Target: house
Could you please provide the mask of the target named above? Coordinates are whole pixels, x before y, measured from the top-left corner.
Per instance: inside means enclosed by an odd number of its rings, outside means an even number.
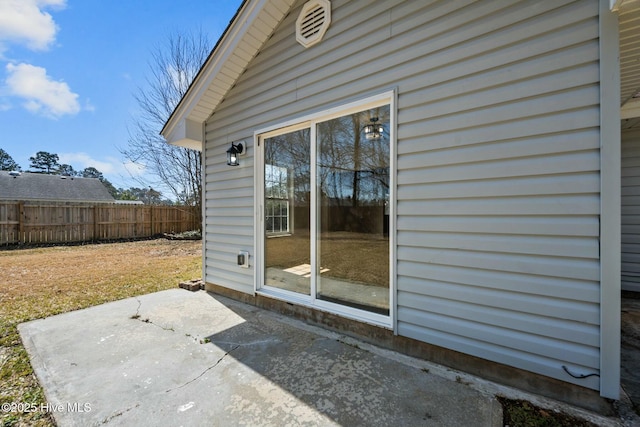
[[[170,143],[203,151],[204,165],[204,236],[203,275],[208,290],[364,337],[382,345],[564,401],[597,409],[608,399],[620,398],[620,289],[638,290],[640,247],[638,243],[640,148],[640,0],[449,1],[245,0],[161,133]]]
[[[0,200],[41,201],[70,202],[115,203],[114,199],[102,182],[95,178],[85,178],[43,174],[37,173],[0,171]]]

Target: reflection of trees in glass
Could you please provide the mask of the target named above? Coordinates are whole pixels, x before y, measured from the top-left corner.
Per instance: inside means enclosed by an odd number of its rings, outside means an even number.
[[[265,164],[268,165],[284,168],[289,171],[287,186],[291,186],[292,190],[292,198],[297,206],[305,204],[309,204],[310,184],[310,131],[308,128],[266,139],[265,144]],[[265,168],[265,179],[267,178]],[[264,191],[269,191],[266,187]]]
[[[349,206],[353,207],[379,205],[385,201],[388,194],[389,180],[389,135],[388,131],[389,115],[389,105],[388,105],[323,122],[318,125],[318,176],[322,197],[327,198],[324,202],[335,206]],[[376,139],[365,139],[362,128],[375,116],[386,130],[381,137]]]
[[[288,199],[288,171],[286,167],[271,165],[273,164],[265,164],[265,193],[266,197],[273,198]]]

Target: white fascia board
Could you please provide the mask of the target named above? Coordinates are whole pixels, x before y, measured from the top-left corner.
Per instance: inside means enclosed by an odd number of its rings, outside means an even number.
[[[179,146],[196,150],[202,151],[202,143],[204,139],[203,130],[203,124],[186,118],[181,118],[170,131],[170,133],[165,135],[167,142],[173,145]]]
[[[166,124],[162,134],[168,140],[174,129],[179,126],[182,121],[189,118],[205,92],[215,80],[229,58],[233,53],[255,21],[260,13],[269,2],[271,0],[258,0],[256,1],[248,1],[243,4],[243,8],[238,14],[222,38],[218,43],[216,50],[210,55],[201,72],[197,77],[188,91],[176,108],[173,115]]]
[[[620,111],[621,119],[629,119],[636,118],[640,117],[640,98],[633,98],[625,102]]]
[[[605,398],[619,399],[620,387],[620,354],[621,336],[620,332],[621,316],[620,309],[621,303],[621,174],[620,80],[619,51],[619,35],[618,16],[610,10],[610,0],[600,0],[600,36],[599,40],[600,60],[600,157],[601,179],[600,202],[600,331],[600,395]]]

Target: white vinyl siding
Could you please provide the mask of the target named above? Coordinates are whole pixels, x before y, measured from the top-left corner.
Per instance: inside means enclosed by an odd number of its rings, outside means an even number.
[[[227,144],[214,150],[208,146],[206,150],[206,188],[205,211],[205,249],[204,266],[206,281],[243,292],[251,292],[253,287],[253,270],[240,268],[236,264],[237,253],[241,250],[250,250],[250,255],[253,256],[253,189],[253,179],[251,171],[241,166],[232,168],[226,164],[226,154]],[[246,165],[250,158],[248,154],[239,158],[242,165]],[[217,180],[211,180],[211,176],[216,176]],[[253,264],[251,257],[249,264]]]
[[[622,184],[621,196],[622,200],[622,245],[621,284],[623,290],[640,292],[640,130],[624,131],[622,135],[622,170],[621,174]]]
[[[322,42],[306,50],[295,41],[295,20],[304,2],[298,1],[206,124],[206,185],[207,281],[250,293],[254,292],[253,271],[236,268],[235,257],[238,249],[248,249],[254,257],[253,132],[394,88],[397,92],[397,333],[405,336],[598,390],[599,378],[575,379],[564,373],[563,364],[577,375],[599,372],[600,296],[599,244],[600,180],[598,1],[357,1],[333,0],[331,24]],[[239,167],[226,167],[225,152],[232,140],[250,143]]]

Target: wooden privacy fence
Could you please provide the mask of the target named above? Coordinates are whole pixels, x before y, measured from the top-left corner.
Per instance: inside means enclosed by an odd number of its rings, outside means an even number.
[[[62,243],[101,240],[144,238],[163,233],[178,233],[201,228],[198,212],[194,206],[170,206],[69,203],[0,201],[0,245],[23,243]]]

